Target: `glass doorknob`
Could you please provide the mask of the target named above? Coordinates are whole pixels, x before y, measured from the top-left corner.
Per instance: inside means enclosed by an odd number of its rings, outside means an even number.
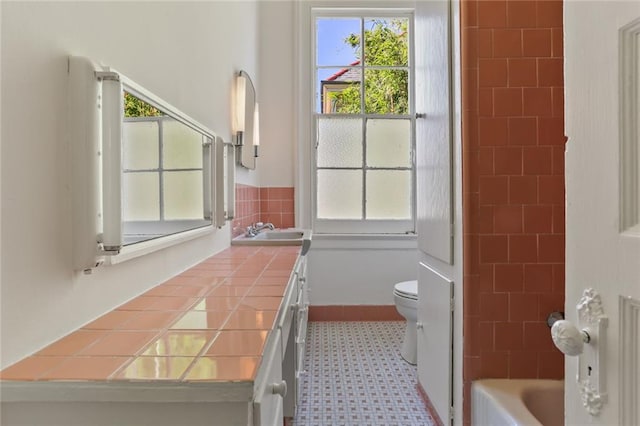
[[[584,347],[584,343],[589,343],[590,339],[590,335],[586,329],[580,330],[567,320],[558,320],[553,325],[551,329],[551,333],[553,341],[557,348],[566,355],[571,356],[576,356],[582,354]]]

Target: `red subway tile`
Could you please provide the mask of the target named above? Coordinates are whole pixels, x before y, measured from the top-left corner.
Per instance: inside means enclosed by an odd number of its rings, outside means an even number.
[[[495,334],[494,342],[495,342],[495,351],[518,351],[523,349],[523,323],[519,322],[511,323],[513,322],[499,322],[494,324]]]
[[[551,352],[540,352],[538,362],[538,378],[545,379],[560,379],[564,378],[564,356],[560,351],[556,350]]]
[[[508,130],[508,122],[506,118],[479,118],[479,144],[482,146],[494,146],[505,145],[507,144]]]
[[[506,0],[499,1],[483,0],[478,2],[477,10],[478,26],[482,28],[500,28],[506,26],[507,18],[507,4]]]
[[[539,202],[546,204],[564,204],[565,200],[564,180],[564,176],[553,175],[549,176],[538,176],[539,192]]]
[[[477,26],[477,0],[467,0],[461,4],[460,10],[462,27],[472,27]]]
[[[524,264],[524,290],[528,293],[550,293],[552,290],[552,265],[548,264]]]
[[[294,200],[294,187],[274,187],[269,189],[269,199],[288,200]]]
[[[536,2],[536,16],[538,27],[541,28],[550,27],[559,28],[563,27],[563,1],[553,1],[545,0]]]
[[[465,349],[465,354],[463,364],[464,362],[463,369],[463,376],[464,380],[472,380],[476,378],[479,371],[480,360],[479,355],[473,356],[467,354]]]
[[[507,4],[507,25],[511,28],[521,28],[536,27],[536,1],[509,1]]]
[[[564,119],[561,117],[540,117],[538,121],[539,145],[558,145],[564,147],[565,136],[564,133]]]
[[[502,204],[508,202],[508,178],[505,176],[479,176],[479,200],[480,204]]]
[[[533,379],[537,377],[537,361],[538,355],[536,350],[529,350],[525,351],[511,351],[509,354],[509,378],[514,379]]]
[[[508,363],[509,361],[508,352],[504,351],[505,352],[482,352],[480,358],[480,375],[484,378],[506,378],[508,375]]]
[[[467,28],[461,28],[461,35],[462,39],[461,44],[461,57],[470,58],[474,58],[474,59],[478,57],[478,28]]]
[[[508,116],[510,117],[522,115],[523,109],[523,98],[522,89],[518,88],[494,88],[494,112],[495,116]]]
[[[478,209],[478,213],[477,218],[478,218],[477,229],[480,234],[492,234],[494,231],[493,220],[494,214],[493,210],[495,206],[489,205],[483,205]]]
[[[522,175],[522,148],[518,147],[496,147],[494,153],[494,171],[496,175]]]
[[[478,152],[478,168],[477,170],[479,175],[494,175],[494,148],[489,148],[481,148]]]
[[[538,236],[539,242],[539,252],[538,257],[541,262],[552,262],[563,263],[565,259],[565,239],[563,234],[544,234]]]
[[[476,276],[465,276],[464,287],[463,310],[465,317],[465,322],[470,315],[479,316],[479,301],[480,293],[477,282],[479,278]],[[467,329],[466,321],[464,324],[465,330]]]
[[[522,38],[520,29],[495,29],[493,32],[493,58],[499,58],[503,57],[507,58],[518,57],[522,56]]]
[[[555,58],[562,58],[564,54],[563,47],[563,28],[552,28],[552,56]]]
[[[466,147],[465,149],[473,149],[477,148],[480,144],[479,135],[479,119],[475,114],[471,114],[463,112],[462,132]]]
[[[553,86],[558,87],[564,87],[563,58],[538,58],[538,83],[540,87],[549,87]]]
[[[564,300],[565,286],[565,264],[553,264],[553,288],[552,290],[554,294],[558,294],[562,296],[562,300]],[[561,305],[563,304],[561,301]]]
[[[509,235],[509,262],[523,262],[534,263],[538,261],[538,241],[536,235]]]
[[[511,293],[508,295],[509,301],[509,321],[513,322],[522,321],[535,321],[539,320],[538,315],[538,307],[539,303],[537,294],[517,293]]]
[[[537,198],[538,190],[537,177],[533,176],[511,176],[509,179],[509,204],[536,204],[538,197]]]
[[[462,92],[463,96],[462,97],[463,111],[477,111],[477,102],[478,102],[476,93],[477,91],[477,70],[473,69],[465,70],[462,72],[461,87]]]
[[[538,352],[551,350],[553,346],[550,331],[545,321],[539,320],[541,321],[529,322],[524,322],[524,349]],[[544,320],[546,320],[548,313],[544,315]]]
[[[475,235],[465,235],[464,238],[463,248],[464,252],[465,263],[464,267],[465,269],[464,273],[468,275],[478,274],[479,262],[480,257],[479,242],[479,236]]]
[[[293,199],[289,200],[282,200],[281,204],[282,212],[283,213],[294,213],[295,208],[295,204]]]
[[[526,117],[510,117],[508,120],[508,145],[536,145],[538,139],[537,122],[536,118]]]
[[[564,295],[561,293],[541,293],[539,296],[539,315],[540,321],[546,321],[549,313],[557,311],[564,311]],[[550,343],[548,349],[552,349],[552,345]]]
[[[495,292],[506,292],[510,293],[515,292],[523,292],[523,265],[519,264],[495,264],[495,269],[494,288]]]
[[[523,175],[548,175],[552,174],[552,151],[550,147],[525,147],[523,150]]]
[[[506,87],[508,79],[508,63],[506,59],[479,59],[479,87]]]
[[[493,58],[493,30],[489,29],[477,29],[477,58]]]
[[[522,206],[518,205],[496,205],[494,208],[494,228],[496,233],[501,234],[514,234],[521,233],[523,229],[522,225],[523,223]]]
[[[523,29],[523,56],[528,57],[551,57],[551,29]]]
[[[515,58],[517,59],[510,58],[508,61],[508,87],[535,87],[537,84],[537,64],[536,59],[530,58]]]
[[[294,213],[282,213],[282,220],[281,227],[284,228],[290,228],[295,226],[295,217]]]
[[[482,293],[480,296],[480,321],[507,321],[509,313],[509,295],[505,293],[501,294],[495,293]]]
[[[552,116],[552,93],[551,88],[523,88],[523,96],[524,114],[527,115],[548,116]]]
[[[508,262],[508,241],[507,236],[502,236],[488,235],[479,237],[480,261],[482,263],[493,263]]]
[[[478,280],[477,280],[479,292],[490,293],[494,291],[494,264],[483,264],[478,267]]]
[[[479,88],[478,91],[478,108],[479,116],[484,117],[489,117],[493,116],[493,88]]]
[[[470,342],[473,346],[474,352],[469,355],[480,355],[481,352],[493,350],[494,342],[494,331],[493,322],[479,321],[479,317],[471,317],[470,319],[473,323],[470,330],[476,335],[471,337]]]
[[[282,204],[281,200],[277,199],[268,199],[266,205],[266,210],[261,210],[261,213],[268,213],[266,214],[275,213],[281,213],[282,211]]]
[[[259,190],[259,196],[261,200],[265,200],[269,199],[269,188],[267,187],[261,187]]]
[[[565,234],[565,211],[564,204],[561,205],[554,205],[552,212],[552,233],[557,234]]]
[[[552,113],[553,117],[564,117],[564,87],[553,87],[552,90]]]
[[[565,155],[565,151],[564,146],[554,146],[552,149],[552,173],[555,175],[564,175],[565,167],[564,168]]]
[[[524,207],[524,232],[529,234],[540,233],[552,233],[552,214],[553,210],[551,205],[528,205]]]

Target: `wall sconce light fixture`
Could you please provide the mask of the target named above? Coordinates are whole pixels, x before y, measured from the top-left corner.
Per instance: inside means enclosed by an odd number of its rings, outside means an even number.
[[[259,114],[255,88],[250,77],[246,71],[240,71],[236,77],[235,86],[235,99],[233,123],[233,130],[235,134],[235,145],[238,151],[237,160],[240,165],[249,169],[255,169],[259,143]]]

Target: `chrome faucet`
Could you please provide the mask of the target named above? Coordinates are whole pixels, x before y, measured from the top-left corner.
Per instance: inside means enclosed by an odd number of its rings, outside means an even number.
[[[244,234],[248,237],[252,237],[256,236],[259,232],[267,228],[271,230],[272,230],[276,227],[271,223],[266,223],[258,222],[252,225],[251,225],[246,228],[246,234]]]

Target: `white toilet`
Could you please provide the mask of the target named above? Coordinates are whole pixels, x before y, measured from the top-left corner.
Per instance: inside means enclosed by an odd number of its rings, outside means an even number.
[[[395,305],[397,310],[406,320],[406,329],[401,351],[402,356],[408,363],[416,365],[417,361],[417,331],[416,327],[417,317],[417,302],[418,298],[417,283],[415,280],[396,283],[393,292]]]

